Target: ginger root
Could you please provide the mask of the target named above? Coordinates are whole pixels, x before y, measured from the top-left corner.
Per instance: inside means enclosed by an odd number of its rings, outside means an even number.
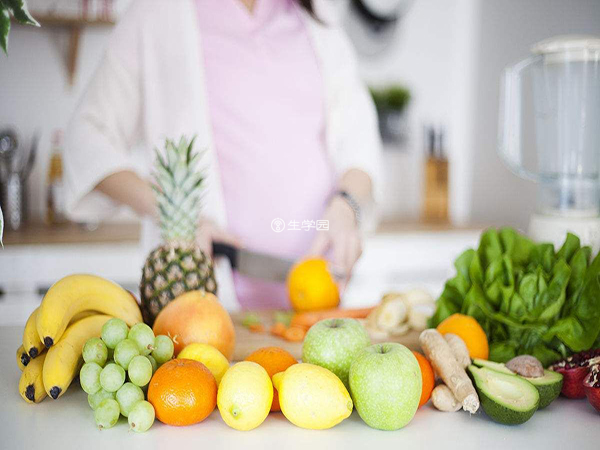
[[[444,338],[450,347],[457,361],[462,368],[465,369],[471,364],[471,360],[468,348],[462,338],[455,334],[451,333],[444,334]]]
[[[441,334],[436,329],[427,329],[422,332],[419,339],[422,348],[433,367],[456,398],[462,405],[463,409],[471,413],[475,413],[479,408],[480,403],[479,398],[471,381],[464,369],[459,364],[454,355],[450,346]]]
[[[434,388],[431,395],[431,399],[434,406],[437,409],[444,412],[455,412],[461,409],[462,405],[455,397],[451,390],[444,384],[440,384]]]

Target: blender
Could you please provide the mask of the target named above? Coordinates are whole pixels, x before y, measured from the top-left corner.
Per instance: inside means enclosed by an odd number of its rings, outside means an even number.
[[[507,165],[516,175],[536,182],[538,186],[536,209],[530,220],[528,233],[536,241],[550,242],[557,246],[563,242],[568,231],[578,235],[584,245],[590,245],[596,253],[600,248],[600,38],[591,36],[560,36],[545,40],[533,46],[531,56],[506,69],[502,84],[498,152]]]

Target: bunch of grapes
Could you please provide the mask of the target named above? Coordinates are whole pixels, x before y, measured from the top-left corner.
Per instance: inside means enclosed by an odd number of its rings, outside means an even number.
[[[80,383],[82,388],[88,395],[88,403],[94,411],[96,424],[101,428],[110,428],[115,425],[121,415],[127,417],[131,429],[137,432],[145,432],[153,425],[155,414],[153,406],[145,400],[145,393],[153,374],[160,365],[172,359],[174,351],[173,341],[166,335],[155,336],[151,328],[143,323],[138,323],[130,329],[124,321],[115,317],[106,322],[101,331],[101,338],[92,338],[87,341],[83,349],[82,354],[85,363],[80,370]]]

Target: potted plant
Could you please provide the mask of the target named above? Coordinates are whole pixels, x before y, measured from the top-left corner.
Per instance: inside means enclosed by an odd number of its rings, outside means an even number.
[[[8,38],[11,26],[11,16],[20,23],[36,26],[40,24],[29,14],[25,0],[0,0],[0,46],[7,55],[8,53]],[[3,228],[4,224],[2,211],[0,207],[0,246],[2,243]]]
[[[400,143],[404,140],[406,133],[406,108],[411,99],[410,92],[405,87],[398,85],[394,85],[379,89],[372,88],[370,89],[379,117],[379,126],[382,139],[386,142]]]

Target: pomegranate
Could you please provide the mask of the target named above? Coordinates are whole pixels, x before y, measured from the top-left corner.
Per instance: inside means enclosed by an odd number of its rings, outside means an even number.
[[[590,371],[590,367],[596,364],[600,364],[600,349],[595,349],[574,354],[565,359],[553,364],[550,369],[560,373],[564,376],[564,380],[561,393],[569,398],[585,398],[585,393],[583,383],[585,379]]]
[[[597,365],[592,366],[588,375],[584,381],[584,390],[588,400],[595,409],[600,413],[600,364],[595,364]]]

